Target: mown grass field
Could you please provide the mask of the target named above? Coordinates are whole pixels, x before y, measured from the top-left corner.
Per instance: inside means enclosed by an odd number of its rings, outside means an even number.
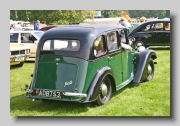
[[[57,101],[43,102],[39,100],[32,102],[32,100],[24,97],[25,91],[21,91],[20,88],[24,87],[24,84],[29,84],[31,80],[30,74],[33,73],[34,66],[34,62],[26,62],[23,67],[11,67],[10,70],[10,116],[170,116],[170,47],[153,47],[157,54],[158,58],[155,60],[158,64],[155,65],[155,73],[154,77],[152,81],[138,84],[134,83],[131,83],[122,89],[114,93],[113,94],[111,100],[106,104],[102,106],[97,106],[92,103],[83,104],[77,103]]]

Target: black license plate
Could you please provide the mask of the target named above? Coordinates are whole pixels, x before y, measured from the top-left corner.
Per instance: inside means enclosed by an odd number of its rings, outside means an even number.
[[[39,96],[52,97],[56,97],[61,98],[61,92],[60,91],[52,90],[39,90],[38,95]]]

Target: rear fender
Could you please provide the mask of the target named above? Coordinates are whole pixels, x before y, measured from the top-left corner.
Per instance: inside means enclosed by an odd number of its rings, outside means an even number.
[[[97,98],[99,94],[99,91],[101,82],[105,76],[109,75],[113,76],[113,74],[111,68],[107,66],[100,68],[95,75],[87,91],[87,97],[80,100],[79,102],[85,103],[88,102],[95,101]]]
[[[144,68],[148,67],[148,62],[151,57],[153,60],[157,58],[156,53],[152,50],[148,49],[148,50],[136,53],[134,56],[134,77],[133,82],[134,82],[138,83],[143,81],[144,80],[146,76],[145,77],[146,73],[145,75],[146,71],[145,71],[146,69]]]

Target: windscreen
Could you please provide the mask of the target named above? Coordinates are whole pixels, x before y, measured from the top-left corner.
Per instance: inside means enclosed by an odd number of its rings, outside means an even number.
[[[19,33],[10,33],[10,43],[18,43],[18,39]]]

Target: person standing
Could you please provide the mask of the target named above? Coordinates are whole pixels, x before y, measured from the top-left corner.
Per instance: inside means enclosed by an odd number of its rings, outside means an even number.
[[[21,23],[19,21],[18,23],[14,25],[14,31],[22,31]]]
[[[39,30],[39,26],[40,22],[38,19],[37,21],[34,25],[34,30]]]
[[[119,20],[119,24],[127,28],[128,32],[128,34],[129,34],[131,26],[130,20],[126,21],[126,19],[122,18]]]
[[[10,31],[14,31],[14,27],[13,24],[11,24],[10,29]]]

